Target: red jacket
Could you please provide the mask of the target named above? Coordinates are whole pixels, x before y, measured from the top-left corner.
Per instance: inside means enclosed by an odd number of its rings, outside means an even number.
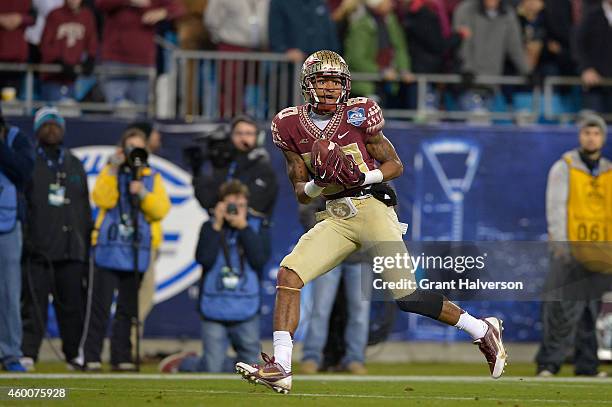
[[[139,8],[130,5],[130,0],[96,0],[96,8],[103,12],[105,20],[102,44],[102,60],[142,65],[151,66],[155,64],[155,45],[154,40],[155,26],[142,24],[142,17],[146,11],[164,7],[168,14],[167,19],[172,20],[184,14],[185,10],[182,4],[176,0],[151,0],[151,6],[146,8]]]
[[[95,20],[92,12],[84,6],[77,11],[72,11],[67,5],[54,10],[48,14],[41,41],[40,46],[41,55],[43,63],[53,63],[57,61],[61,61],[69,65],[79,65],[85,58],[85,54],[89,57],[95,58],[98,45]]]
[[[29,0],[0,0],[0,14],[13,13],[19,13],[22,17],[21,25],[17,29],[10,31],[0,27],[0,61],[9,62],[26,62],[28,59],[28,46],[24,36],[25,27],[34,24],[34,18],[29,14],[31,1]]]

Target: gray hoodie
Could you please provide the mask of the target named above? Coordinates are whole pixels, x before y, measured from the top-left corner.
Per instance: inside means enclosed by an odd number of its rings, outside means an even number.
[[[462,42],[459,54],[463,62],[462,71],[485,75],[502,75],[505,58],[506,54],[520,73],[525,75],[530,72],[523,46],[518,19],[512,7],[506,7],[495,16],[488,16],[483,13],[480,0],[464,0],[457,8],[454,14],[453,25],[455,29],[462,26],[468,26],[472,32],[472,37]]]

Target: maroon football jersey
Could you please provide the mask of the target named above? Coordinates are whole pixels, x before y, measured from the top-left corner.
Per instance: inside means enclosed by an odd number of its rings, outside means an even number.
[[[380,108],[377,103],[367,98],[360,97],[349,99],[345,104],[341,104],[323,131],[312,121],[309,115],[310,104],[286,108],[277,114],[272,121],[271,128],[274,143],[279,148],[297,153],[302,157],[312,176],[313,171],[310,165],[310,159],[313,142],[318,139],[327,139],[338,144],[344,153],[351,156],[362,172],[366,172],[377,168],[377,163],[368,153],[365,145],[368,138],[379,133],[384,125],[384,119]],[[333,195],[345,189],[342,185],[330,185],[323,190],[323,195]]]

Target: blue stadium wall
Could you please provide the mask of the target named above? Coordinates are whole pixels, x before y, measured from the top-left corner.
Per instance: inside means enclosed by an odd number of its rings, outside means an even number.
[[[460,239],[472,241],[509,240],[538,241],[546,239],[545,202],[546,179],[549,168],[566,151],[577,145],[577,133],[575,127],[472,127],[460,125],[415,126],[399,122],[387,124],[385,134],[394,143],[405,166],[404,176],[394,182],[400,198],[400,220],[411,224],[406,239],[425,240],[443,240]],[[273,278],[278,263],[297,241],[302,231],[297,219],[297,207],[290,184],[286,178],[283,156],[272,146],[269,136],[266,142],[279,177],[281,188],[273,219],[272,233],[273,253],[265,272],[262,333],[264,337],[270,337],[272,332]],[[184,290],[156,305],[146,323],[145,333],[146,337],[198,338],[200,326],[193,290]],[[507,339],[517,341],[535,341],[540,337],[539,304],[535,302],[464,302],[461,306],[478,315],[498,315],[504,319]],[[115,145],[126,123],[121,121],[68,119],[66,143],[69,148],[93,145]],[[415,315],[399,314],[392,335],[392,339],[452,341],[465,338],[462,333]],[[164,135],[164,145],[161,156],[186,170],[181,150],[192,142],[193,133],[179,132]],[[32,130],[31,119],[15,118],[9,121],[31,135]],[[612,148],[608,145],[605,152],[609,158],[612,154]]]

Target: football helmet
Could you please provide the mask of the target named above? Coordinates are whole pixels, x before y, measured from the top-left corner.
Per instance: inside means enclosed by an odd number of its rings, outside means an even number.
[[[342,84],[342,91],[335,104],[338,105],[346,102],[349,96],[351,87],[351,78],[349,69],[347,64],[341,56],[335,52],[327,50],[321,50],[310,55],[305,61],[302,66],[300,79],[302,91],[305,101],[317,108],[320,102],[316,90],[315,82],[317,77],[324,76],[336,77],[340,79]]]

